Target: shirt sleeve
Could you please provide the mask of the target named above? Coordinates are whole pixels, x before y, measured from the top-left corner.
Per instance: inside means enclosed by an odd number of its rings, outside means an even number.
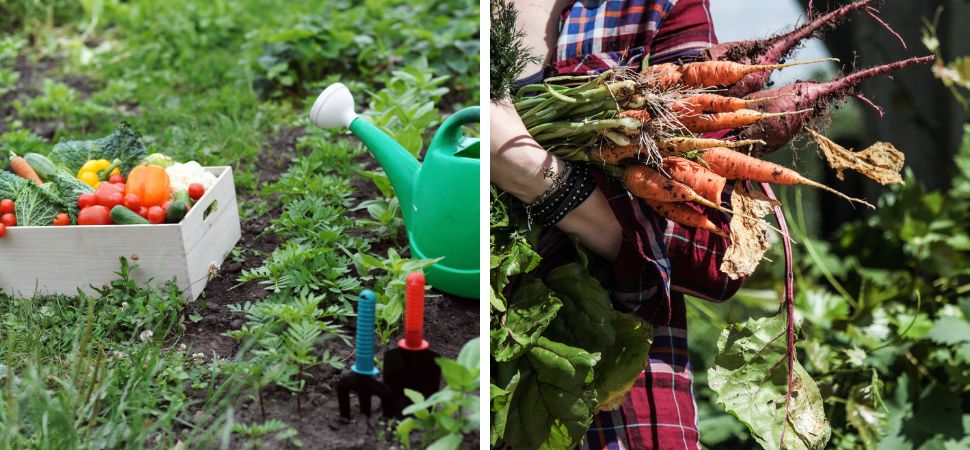
[[[662,22],[650,45],[650,64],[667,62],[694,57],[718,42],[711,17],[709,0],[679,0]]]

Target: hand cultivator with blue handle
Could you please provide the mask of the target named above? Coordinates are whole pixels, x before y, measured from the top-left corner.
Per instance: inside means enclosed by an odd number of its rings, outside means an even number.
[[[363,290],[359,296],[357,317],[355,362],[350,372],[337,383],[337,391],[340,416],[346,420],[350,420],[350,392],[356,393],[359,400],[360,412],[369,416],[371,412],[371,397],[376,396],[380,399],[383,413],[385,417],[391,417],[395,415],[396,409],[396,402],[389,387],[375,377],[379,372],[374,363],[374,321],[376,302],[376,294],[369,290]]]

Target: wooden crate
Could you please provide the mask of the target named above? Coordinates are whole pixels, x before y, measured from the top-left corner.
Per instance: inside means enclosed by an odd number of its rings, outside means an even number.
[[[117,278],[120,256],[136,260],[138,267],[132,273],[133,278],[142,283],[161,283],[175,279],[189,301],[197,299],[207,283],[210,264],[220,265],[242,235],[231,167],[210,167],[205,169],[217,175],[217,182],[196,204],[179,224],[43,227],[11,227],[0,241],[0,288],[5,294],[28,298],[38,294],[60,293],[74,296],[79,288],[91,294],[91,286],[100,287]]]

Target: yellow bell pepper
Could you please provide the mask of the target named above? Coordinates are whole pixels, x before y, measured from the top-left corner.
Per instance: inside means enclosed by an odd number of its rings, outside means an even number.
[[[120,164],[120,160],[110,161],[103,159],[98,160],[88,160],[80,169],[77,175],[77,178],[93,188],[97,189],[100,184],[112,175],[121,174],[120,170],[117,166]]]

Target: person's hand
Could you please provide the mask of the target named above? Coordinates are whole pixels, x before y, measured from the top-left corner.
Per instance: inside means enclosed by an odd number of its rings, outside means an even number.
[[[490,144],[490,177],[493,184],[527,204],[533,203],[549,189],[566,167],[563,161],[545,150],[531,137],[513,105],[507,100],[490,102],[491,139]],[[598,255],[611,261],[615,260],[622,242],[622,229],[614,216],[607,200],[600,190],[596,189],[591,196],[563,218],[557,225],[562,230],[577,237],[582,244]]]

